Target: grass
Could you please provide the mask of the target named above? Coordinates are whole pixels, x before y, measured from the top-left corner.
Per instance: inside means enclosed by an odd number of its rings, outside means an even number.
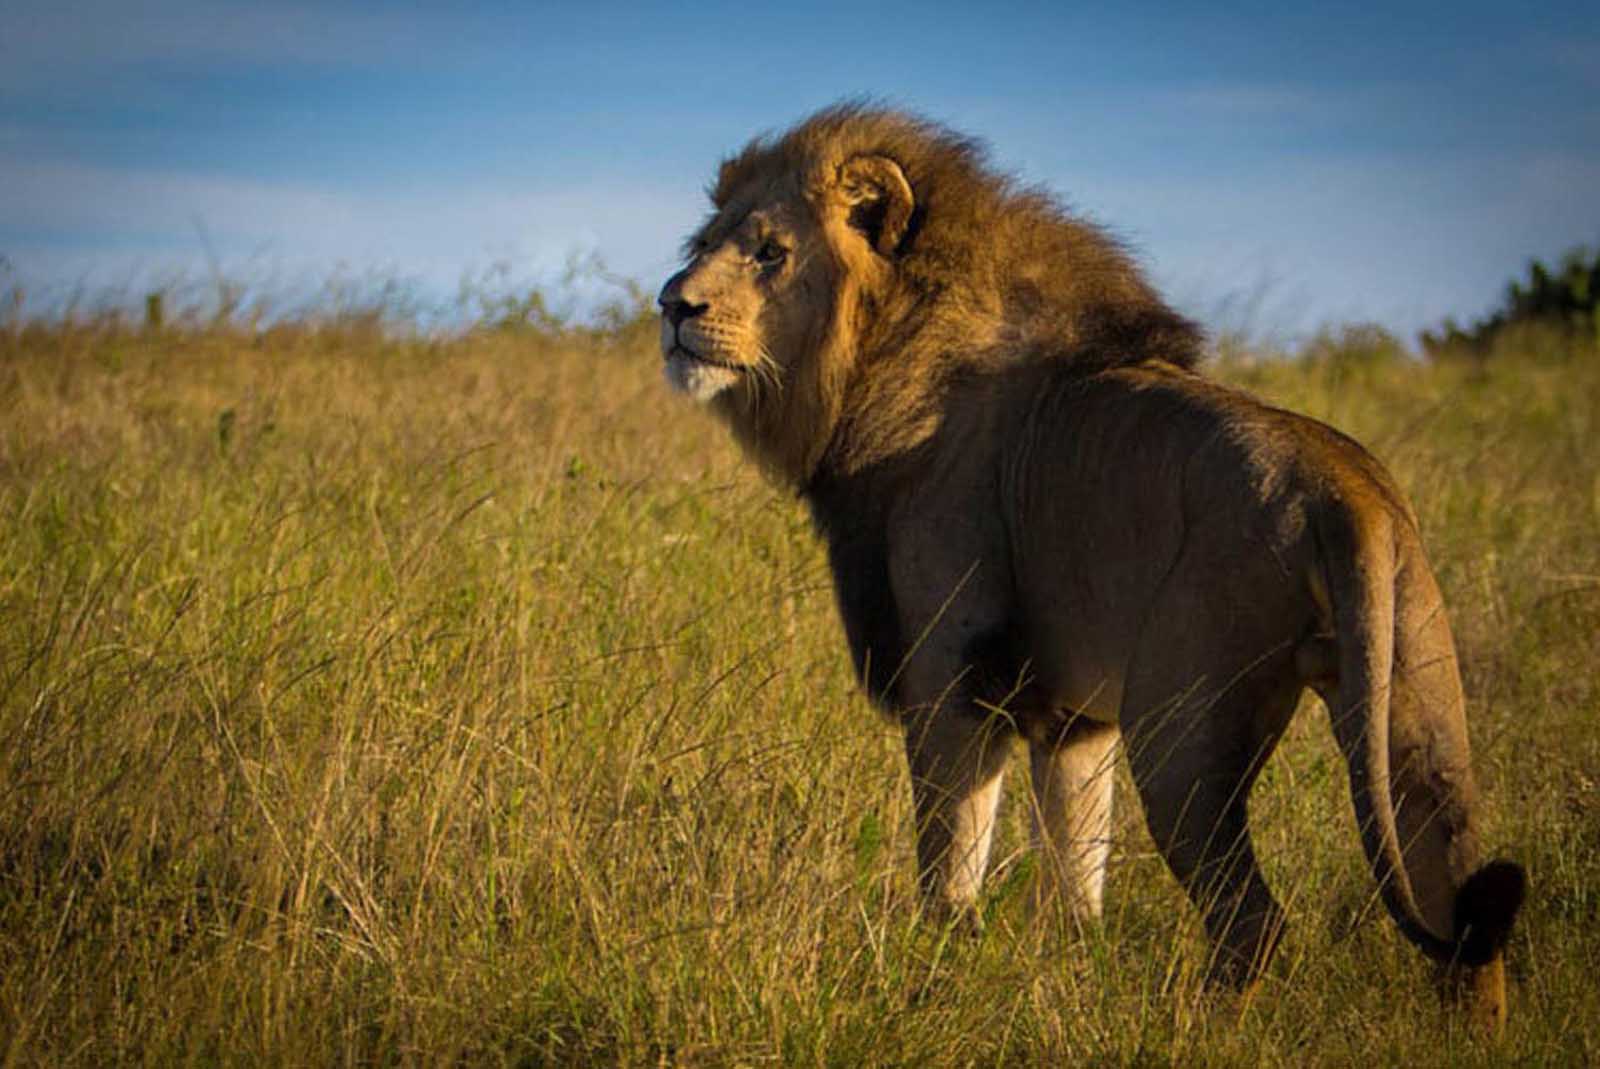
[[[1600,1058],[1600,729],[1600,362],[1499,359],[1481,367],[1425,366],[1328,343],[1297,360],[1225,360],[1216,373],[1348,430],[1386,460],[1412,495],[1457,628],[1491,845],[1529,866],[1534,891],[1511,952],[1514,1016],[1498,1049],[1446,1026],[1422,963],[1375,904],[1335,749],[1319,710],[1305,708],[1255,794],[1261,854],[1294,923],[1264,989],[1244,1016],[1203,990],[1196,920],[1151,848],[1124,780],[1104,929],[1082,935],[1030,918],[1024,773],[1011,776],[981,939],[955,938],[914,921],[908,788],[896,736],[854,692],[822,558],[801,507],[754,477],[711,421],[666,394],[647,340],[522,328],[442,340],[387,334],[359,321],[147,328],[86,321],[9,325],[0,342],[0,1056],[10,1065],[195,1064],[783,1065],[1592,1063]]]

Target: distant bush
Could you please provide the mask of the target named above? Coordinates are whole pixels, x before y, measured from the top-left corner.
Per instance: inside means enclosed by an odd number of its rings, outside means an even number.
[[[1537,259],[1530,264],[1526,281],[1514,280],[1509,284],[1500,310],[1464,329],[1448,318],[1437,332],[1425,330],[1420,339],[1424,352],[1431,358],[1488,358],[1505,349],[1565,356],[1600,353],[1600,247],[1595,250],[1579,247],[1568,252],[1553,271]]]
[[[207,277],[157,276],[113,286],[26,293],[10,261],[0,254],[0,335],[137,334],[148,336],[314,335],[384,339],[427,337],[441,339],[486,332],[544,344],[591,347],[599,351],[633,350],[651,343],[658,328],[652,293],[636,280],[611,272],[597,256],[573,256],[560,276],[544,279],[524,277],[512,262],[498,262],[464,275],[453,297],[419,281],[377,272],[353,273],[341,267],[325,280],[284,282],[273,275],[226,276],[219,268]]]
[[[569,343],[592,345],[605,349],[634,347],[655,336],[657,321],[652,295],[636,280],[611,272],[598,256],[571,257],[559,281],[544,288],[516,284],[510,263],[496,263],[480,274],[463,279],[456,301],[453,320],[471,330],[533,336]]]
[[[1304,361],[1349,368],[1384,364],[1407,356],[1404,345],[1395,335],[1381,325],[1370,323],[1357,323],[1336,327],[1324,327],[1303,344],[1298,355]]]

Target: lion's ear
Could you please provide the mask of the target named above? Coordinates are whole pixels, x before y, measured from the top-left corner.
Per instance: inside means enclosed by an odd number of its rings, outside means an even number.
[[[914,201],[912,191],[900,166],[887,156],[861,155],[846,161],[840,168],[837,187],[840,198],[846,207],[850,224],[864,234],[876,250],[885,257],[891,256],[901,241],[911,218]]]

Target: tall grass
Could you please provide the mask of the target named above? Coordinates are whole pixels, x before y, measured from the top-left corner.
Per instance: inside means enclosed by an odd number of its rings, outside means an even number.
[[[1246,1014],[1203,991],[1196,920],[1150,846],[1124,781],[1104,928],[1082,934],[1031,916],[1021,769],[1009,786],[981,939],[958,938],[914,921],[909,796],[897,737],[853,691],[822,559],[799,505],[754,478],[711,422],[665,395],[651,348],[624,324],[591,335],[514,323],[442,339],[343,319],[247,330],[226,320],[147,329],[86,319],[0,331],[0,1046],[5,1066],[135,1064],[1177,1064],[1587,1062],[1600,1057],[1600,730],[1600,367],[1509,359],[1480,367],[1427,367],[1337,344],[1297,360],[1227,362],[1217,373],[1348,430],[1385,458],[1411,493],[1454,617],[1493,845],[1530,866],[1535,892],[1512,950],[1513,1020],[1501,1048],[1482,1049],[1438,1012],[1425,966],[1376,908],[1332,739],[1309,703],[1257,790],[1262,859],[1295,924],[1263,990]]]

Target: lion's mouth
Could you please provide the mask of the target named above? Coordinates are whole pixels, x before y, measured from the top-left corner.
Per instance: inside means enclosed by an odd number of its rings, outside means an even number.
[[[748,371],[747,366],[730,362],[695,352],[679,342],[675,342],[667,354],[668,359],[679,357],[692,362],[740,373]]]

